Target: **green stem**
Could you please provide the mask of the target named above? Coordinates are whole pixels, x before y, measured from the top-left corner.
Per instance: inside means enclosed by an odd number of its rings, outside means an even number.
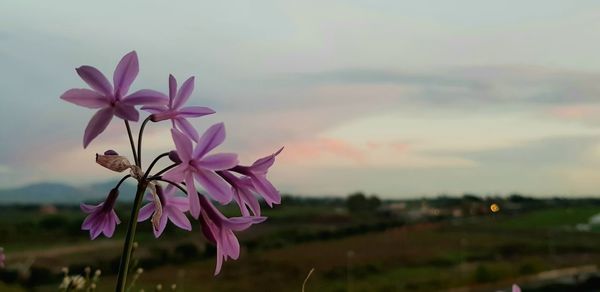
[[[150,115],[144,120],[140,128],[138,135],[137,156],[137,161],[136,163],[140,168],[142,164],[141,157],[142,139],[144,130],[147,123],[150,119],[152,115]]]
[[[144,194],[147,186],[147,182],[143,181],[138,183],[134,205],[132,210],[130,219],[127,231],[124,245],[119,268],[119,272],[117,281],[116,292],[125,292],[126,281],[133,245],[137,224],[137,220],[139,212],[140,207],[143,200]]]
[[[129,122],[126,120],[124,120],[126,127],[130,144],[134,158],[134,163],[138,166],[139,166],[138,162],[138,158],[137,156],[135,147],[133,139],[132,133]]]

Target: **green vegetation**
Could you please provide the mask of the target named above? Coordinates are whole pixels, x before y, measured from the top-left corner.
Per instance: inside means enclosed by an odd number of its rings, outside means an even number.
[[[376,200],[356,193],[347,200],[285,198],[285,205],[264,210],[269,219],[266,223],[241,234],[242,254],[239,260],[226,262],[220,275],[214,278],[215,249],[203,240],[197,223],[190,234],[169,227],[160,240],[154,240],[150,224],[143,223],[137,239],[141,246],[136,252],[136,264],[146,270],[137,281],[137,286],[151,292],[156,284],[170,285],[176,283],[180,291],[256,291],[258,287],[269,287],[269,291],[298,291],[311,267],[316,270],[307,283],[307,291],[434,291],[467,286],[489,291],[504,288],[515,279],[528,279],[541,272],[561,268],[600,264],[600,233],[576,231],[575,225],[588,222],[590,217],[600,212],[600,204],[594,200],[534,200],[520,196],[512,196],[506,200],[499,198],[484,198],[468,195],[458,198],[442,197],[425,201],[385,202],[369,205]],[[83,216],[75,206],[59,206],[56,214],[43,214],[38,206],[0,207],[0,234],[9,257],[8,269],[0,271],[0,291],[20,291],[21,287],[38,291],[55,291],[61,279],[60,267],[68,266],[74,271],[81,271],[87,265],[103,270],[100,291],[109,291],[115,276],[123,229],[112,239],[89,240],[87,234],[79,229]],[[35,258],[28,276],[16,268]],[[493,214],[489,209],[490,203],[498,203],[501,211]],[[224,209],[228,215],[236,215],[236,209]],[[367,204],[360,211],[357,202]]]

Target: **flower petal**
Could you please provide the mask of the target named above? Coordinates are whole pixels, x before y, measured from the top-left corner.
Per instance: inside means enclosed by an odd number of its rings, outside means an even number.
[[[94,139],[106,129],[110,122],[113,116],[114,112],[112,108],[105,108],[96,112],[96,114],[92,117],[87,126],[84,133],[83,145],[85,149],[93,139]]]
[[[178,154],[183,163],[187,163],[192,157],[193,148],[191,140],[185,135],[176,129],[171,129],[172,137]]]
[[[197,145],[192,156],[195,158],[200,158],[223,142],[225,138],[225,128],[223,123],[217,123],[206,130],[202,136],[199,140]]]
[[[173,104],[173,100],[174,100],[177,93],[177,82],[175,78],[172,74],[169,74],[169,105],[171,108]]]
[[[175,197],[169,200],[169,204],[175,207],[181,211],[181,212],[185,212],[189,211],[189,201],[187,198],[183,197]]]
[[[191,123],[190,122],[183,118],[178,118],[174,120],[174,122],[178,129],[179,129],[189,137],[196,142],[198,141],[200,137],[198,133]]]
[[[283,150],[283,147],[276,152],[272,154],[265,157],[259,159],[254,162],[251,167],[251,171],[257,173],[262,174],[266,174],[269,168],[273,165],[275,161],[275,157]]]
[[[104,235],[109,238],[112,237],[116,228],[116,221],[112,214],[109,214],[107,217],[107,221],[103,230]]]
[[[185,180],[188,193],[188,197],[190,205],[190,212],[193,217],[197,219],[199,217],[201,209],[199,199],[199,195],[196,190],[195,188],[193,176],[191,174],[187,176]]]
[[[71,103],[81,106],[94,109],[108,106],[110,103],[108,99],[103,95],[95,91],[87,89],[81,89],[75,88],[67,91],[60,96],[60,98]]]
[[[189,107],[185,107],[178,110],[180,118],[181,117],[187,118],[198,117],[203,116],[211,114],[213,114],[216,112],[212,109],[207,107],[195,106],[191,106]]]
[[[262,195],[266,202],[270,207],[273,204],[281,204],[281,197],[279,193],[275,187],[263,176],[252,176],[252,182],[258,193]]]
[[[157,229],[153,228],[153,231],[156,238],[160,237],[161,233],[162,234],[166,227],[168,220],[167,216],[163,211],[163,214],[159,220],[158,228]]]
[[[151,217],[154,212],[154,204],[151,202],[140,208],[138,216],[138,222],[141,222],[147,220]]]
[[[205,169],[217,171],[218,170],[224,170],[229,169],[235,166],[239,163],[238,159],[238,155],[234,153],[219,153],[217,154],[207,155],[197,162],[195,166],[201,167]]]
[[[167,206],[166,208],[170,221],[178,227],[185,230],[190,231],[192,230],[192,227],[191,223],[184,213],[174,206]]]
[[[231,188],[222,178],[213,172],[204,170],[200,170],[194,173],[196,179],[208,193],[210,196],[222,204],[226,204],[230,202],[233,196]]]
[[[131,51],[122,58],[118,64],[114,72],[113,77],[113,81],[115,88],[115,96],[122,96],[126,95],[131,85],[137,76],[139,69],[139,65],[137,55],[135,51]]]
[[[90,66],[82,66],[76,69],[77,74],[93,89],[97,91],[102,93],[107,96],[113,96],[113,88],[108,80],[99,70],[94,67]]]
[[[155,114],[163,112],[167,110],[168,109],[164,106],[157,106],[151,105],[153,106],[145,106],[141,107],[141,109],[149,112],[153,114]]]
[[[80,208],[83,212],[88,213],[88,214],[93,212],[96,209],[102,205],[102,202],[101,204],[96,206],[83,203],[80,203]]]
[[[138,121],[139,119],[139,113],[136,108],[132,105],[128,105],[123,103],[118,103],[116,107],[115,108],[115,115],[120,118],[124,120],[134,121]]]
[[[181,87],[178,91],[173,102],[172,109],[176,109],[182,106],[189,98],[194,88],[194,77],[190,77],[183,83]]]
[[[188,168],[188,164],[180,164],[162,175],[162,178],[176,183],[183,182]]]
[[[133,105],[151,105],[155,106],[166,105],[168,102],[168,97],[164,94],[158,91],[147,89],[143,89],[135,92],[123,98],[122,102],[126,104]]]

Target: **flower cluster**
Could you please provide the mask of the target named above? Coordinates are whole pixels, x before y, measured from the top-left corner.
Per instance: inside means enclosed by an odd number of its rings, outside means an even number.
[[[129,177],[138,180],[138,192],[132,216],[138,216],[130,221],[152,221],[156,238],[162,234],[168,222],[184,230],[192,230],[192,224],[187,214],[199,221],[199,225],[206,238],[217,246],[217,262],[215,274],[219,273],[223,260],[239,258],[240,246],[234,232],[243,230],[266,219],[260,215],[260,197],[270,206],[281,203],[280,194],[267,178],[268,171],[283,148],[268,156],[258,159],[251,165],[240,165],[237,153],[216,153],[215,149],[224,142],[226,134],[224,123],[213,124],[200,135],[188,119],[216,113],[207,107],[185,105],[190,98],[194,89],[194,77],[190,77],[179,87],[173,74],[168,77],[168,95],[156,90],[142,89],[129,94],[129,90],[140,70],[136,52],[132,51],[123,57],[114,71],[112,84],[98,69],[90,66],[82,66],[76,69],[77,73],[91,89],[78,88],[67,90],[60,98],[77,105],[97,110],[86,127],[83,138],[84,149],[105,130],[114,117],[124,120],[132,149],[134,163],[112,150],[96,156],[97,163],[118,173],[129,169],[129,173],[109,193],[105,201],[97,205],[81,204],[81,209],[89,215],[82,224],[82,229],[89,230],[91,238],[95,239],[101,234],[111,237],[120,221],[114,209],[121,183]],[[141,149],[143,131],[147,122],[171,121],[171,135],[176,149],[158,156],[146,170],[142,170]],[[239,206],[241,217],[226,218],[215,206],[214,202],[224,205],[234,202]],[[149,114],[140,127],[136,149],[129,122],[138,121],[140,114],[136,105]],[[151,172],[156,161],[167,156],[174,164],[158,172]],[[142,196],[149,202],[141,208]],[[203,188],[203,193],[197,192],[197,187]]]

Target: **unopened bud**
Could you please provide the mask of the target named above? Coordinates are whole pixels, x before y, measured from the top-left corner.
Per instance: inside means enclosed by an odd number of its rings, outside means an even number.
[[[116,151],[111,149],[112,150],[108,150],[104,152],[104,155],[118,155],[118,153]]]
[[[179,157],[178,153],[174,150],[173,150],[171,151],[170,151],[168,156],[171,161],[175,163],[180,163],[182,162],[180,158]]]

